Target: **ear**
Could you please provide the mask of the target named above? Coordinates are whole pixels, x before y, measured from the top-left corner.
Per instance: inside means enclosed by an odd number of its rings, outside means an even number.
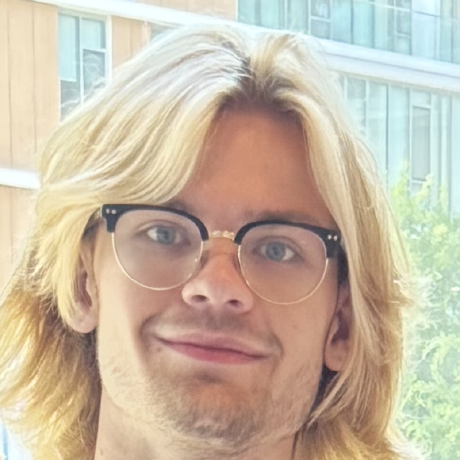
[[[97,288],[94,275],[93,266],[93,244],[87,241],[82,241],[81,244],[79,262],[76,277],[76,294],[77,302],[75,311],[71,320],[71,327],[76,331],[80,333],[88,333],[93,331],[98,324],[98,297]]]
[[[351,342],[350,335],[352,312],[349,287],[346,281],[338,287],[337,304],[331,323],[328,334],[325,350],[325,354],[324,358],[326,367],[330,370],[336,372],[343,370],[347,361],[349,354]]]

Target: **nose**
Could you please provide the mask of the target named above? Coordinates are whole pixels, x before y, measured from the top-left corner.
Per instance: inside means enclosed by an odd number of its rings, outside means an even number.
[[[234,247],[227,242],[225,243],[230,250],[214,252],[208,251],[203,254],[197,273],[183,286],[182,291],[183,300],[192,307],[197,308],[222,308],[234,311],[236,313],[245,313],[252,309],[254,301],[253,294],[241,274]]]

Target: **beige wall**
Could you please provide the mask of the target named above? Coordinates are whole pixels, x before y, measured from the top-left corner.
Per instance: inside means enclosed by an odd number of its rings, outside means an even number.
[[[21,0],[0,0],[0,167],[20,169],[34,169],[34,154],[39,144],[49,133],[59,120],[59,104],[57,50],[56,32],[57,28],[57,16],[55,7]],[[3,287],[15,256],[29,226],[31,204],[30,191],[0,186],[0,289]]]
[[[0,0],[0,167],[31,170],[35,168],[35,154],[41,143],[59,122],[59,112],[58,44],[57,38],[58,9],[54,6],[23,0]],[[4,286],[31,222],[33,192],[0,185],[0,291]],[[112,16],[112,64],[116,67],[135,55],[150,39],[150,27],[147,23]],[[236,19],[236,0],[145,0],[144,3],[185,11],[232,19]]]
[[[32,191],[0,186],[0,203],[1,207],[0,226],[0,291],[4,286],[6,281],[11,272],[13,264],[21,248],[32,217]]]
[[[59,104],[58,51],[57,33],[58,15],[57,7],[24,0],[0,0],[0,167],[31,170],[35,168],[34,155],[41,143],[58,123],[60,114]],[[4,286],[7,278],[11,271],[15,256],[23,241],[31,222],[32,192],[0,185],[0,291]],[[141,21],[130,20],[112,16],[112,62],[114,68],[133,56],[150,40],[150,25]],[[155,3],[162,6],[204,13],[215,9],[218,15],[231,17],[233,1],[185,1],[172,0]]]
[[[0,167],[11,167],[21,169],[34,169],[34,154],[41,141],[46,138],[59,121],[59,95],[57,31],[58,11],[56,7],[23,0],[0,0],[0,114],[1,118],[0,141]],[[112,61],[115,67],[137,53],[149,39],[150,30],[148,25],[142,22],[112,17],[113,28]]]
[[[118,17],[112,17],[112,60],[114,68],[133,57],[150,39],[150,25],[147,23],[127,19]]]
[[[1,117],[0,142],[0,166],[28,169],[34,168],[34,153],[41,140],[47,136],[59,120],[58,44],[57,39],[57,7],[23,0],[0,0],[0,113]],[[142,22],[112,17],[113,53],[112,60],[114,68],[136,54],[149,39],[150,30],[148,24]],[[165,7],[232,18],[236,15],[236,0],[147,0],[145,2]]]
[[[58,102],[59,98],[58,91],[57,41],[55,36],[57,28],[56,7],[20,0],[0,0],[0,109],[2,126],[0,130],[0,166],[8,166],[25,169],[30,169],[33,165],[33,154],[39,141],[55,126],[59,118]]]

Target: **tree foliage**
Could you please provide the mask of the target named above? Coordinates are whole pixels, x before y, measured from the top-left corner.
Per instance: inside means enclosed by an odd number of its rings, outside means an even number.
[[[409,312],[407,318],[407,342],[409,350],[403,382],[401,426],[405,434],[425,451],[427,460],[452,460],[460,458],[460,217],[453,218],[449,215],[446,194],[442,192],[436,194],[429,179],[418,193],[409,195],[406,180],[402,180],[392,191],[393,207],[398,217],[416,277],[416,287],[417,301],[413,311]]]

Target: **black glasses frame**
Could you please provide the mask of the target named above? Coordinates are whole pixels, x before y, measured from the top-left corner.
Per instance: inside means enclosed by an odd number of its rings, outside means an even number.
[[[332,258],[337,257],[341,252],[341,235],[339,231],[325,228],[304,223],[273,219],[271,220],[264,220],[247,223],[238,230],[233,239],[235,244],[240,245],[245,235],[253,228],[266,225],[280,224],[305,229],[317,235],[323,241],[326,251],[326,258]],[[152,205],[136,204],[106,204],[101,207],[101,217],[106,221],[106,230],[110,233],[114,233],[117,222],[122,215],[133,210],[154,210],[165,211],[185,217],[194,223],[198,229],[203,242],[210,239],[209,233],[205,225],[199,218],[184,211],[169,207]]]

